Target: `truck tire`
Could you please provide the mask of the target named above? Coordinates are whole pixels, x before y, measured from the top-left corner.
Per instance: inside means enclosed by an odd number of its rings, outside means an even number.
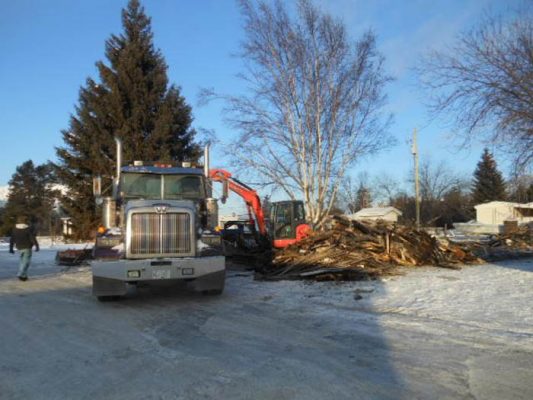
[[[213,289],[211,290],[206,290],[202,292],[205,295],[213,296],[216,295],[221,295],[223,293],[223,289]]]
[[[97,296],[97,300],[101,302],[108,302],[117,301],[119,300],[121,296]]]

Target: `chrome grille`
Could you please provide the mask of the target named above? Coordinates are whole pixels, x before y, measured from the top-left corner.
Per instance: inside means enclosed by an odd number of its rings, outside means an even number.
[[[151,213],[134,213],[131,217],[131,232],[130,253],[133,255],[154,255],[177,254],[187,254],[191,253],[191,221],[190,214],[186,213],[174,213],[170,212],[165,214]]]

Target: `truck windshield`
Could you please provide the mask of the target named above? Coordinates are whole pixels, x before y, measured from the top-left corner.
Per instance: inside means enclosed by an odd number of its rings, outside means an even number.
[[[205,197],[202,183],[202,179],[200,176],[182,175],[166,175],[164,178],[164,199],[199,199]]]
[[[125,198],[157,199],[161,199],[161,175],[151,174],[122,174],[122,183],[121,190]]]
[[[204,192],[202,177],[193,175],[169,175],[130,173],[122,175],[121,191],[125,198],[152,199],[199,199],[205,197]]]

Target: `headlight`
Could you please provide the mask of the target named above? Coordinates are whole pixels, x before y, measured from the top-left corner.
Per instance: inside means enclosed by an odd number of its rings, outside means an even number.
[[[140,270],[128,270],[127,274],[128,278],[140,278]]]

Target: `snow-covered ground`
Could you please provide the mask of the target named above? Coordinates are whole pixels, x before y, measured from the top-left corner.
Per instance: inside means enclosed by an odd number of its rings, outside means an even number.
[[[31,266],[29,272],[30,275],[37,276],[59,272],[69,269],[56,265],[55,260],[57,251],[69,249],[77,249],[92,248],[93,243],[83,243],[67,244],[56,241],[52,242],[49,238],[39,238],[40,252],[33,251]],[[9,253],[9,241],[0,242],[0,279],[16,276],[18,268],[18,251],[14,255]]]
[[[466,267],[460,271],[431,268],[407,270],[405,275],[374,282],[331,283],[283,282],[257,282],[247,272],[229,270],[225,294],[219,297],[205,297],[197,294],[178,292],[172,288],[138,289],[117,303],[99,303],[90,295],[90,271],[87,266],[68,270],[54,265],[55,249],[45,248],[34,256],[29,282],[15,280],[17,257],[9,254],[4,245],[0,252],[0,399],[94,399],[436,399],[533,399],[533,259]]]

